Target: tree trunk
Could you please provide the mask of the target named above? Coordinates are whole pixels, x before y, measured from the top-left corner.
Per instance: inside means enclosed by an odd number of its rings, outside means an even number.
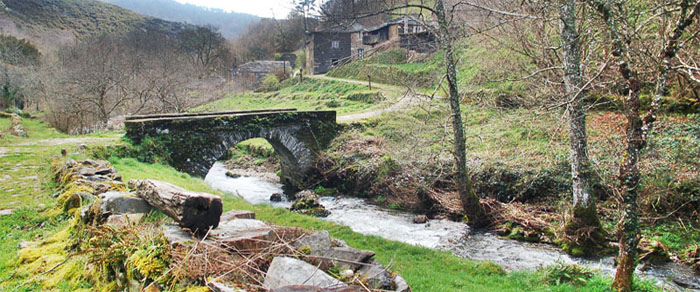
[[[605,244],[605,235],[601,227],[596,208],[595,199],[592,195],[590,164],[587,149],[586,114],[584,107],[585,90],[583,86],[581,71],[580,40],[578,33],[576,21],[576,2],[572,0],[561,0],[560,5],[560,29],[563,51],[565,98],[567,102],[568,109],[570,159],[572,179],[573,210],[564,226],[565,240],[565,250],[575,255],[589,254],[594,253],[595,249]]]
[[[449,92],[449,100],[451,111],[451,116],[454,135],[454,153],[457,170],[457,176],[456,181],[460,199],[468,220],[468,224],[475,227],[482,227],[490,223],[476,193],[472,187],[466,164],[466,144],[462,119],[458,89],[456,69],[456,64],[453,47],[443,0],[437,0],[435,3],[435,10],[438,23],[440,27],[439,42],[441,48],[444,52],[446,70]]]
[[[222,202],[220,197],[205,193],[194,192],[183,189],[168,183],[154,180],[130,180],[129,187],[152,206],[158,209],[178,222],[181,226],[189,229],[198,234],[206,234],[210,228],[215,228],[218,226],[222,212]]]

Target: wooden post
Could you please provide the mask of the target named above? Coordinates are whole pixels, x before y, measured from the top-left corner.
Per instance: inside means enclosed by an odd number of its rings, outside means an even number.
[[[372,90],[372,86],[371,81],[372,83],[371,79],[371,75],[369,74],[367,75],[368,79],[368,84],[369,90]]]
[[[303,68],[300,68],[299,76],[299,80],[301,84],[303,81]]]

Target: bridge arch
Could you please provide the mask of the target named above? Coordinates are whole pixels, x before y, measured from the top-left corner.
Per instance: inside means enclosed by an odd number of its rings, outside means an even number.
[[[313,111],[303,112],[291,109],[287,110],[208,113],[200,114],[182,114],[139,116],[128,117],[125,123],[126,136],[137,145],[147,138],[157,141],[158,147],[166,148],[170,157],[169,163],[177,169],[195,176],[204,177],[215,162],[224,156],[230,148],[243,141],[254,138],[263,138],[271,144],[279,158],[282,167],[280,177],[283,184],[299,189],[306,187],[308,175],[318,152],[327,146],[335,136],[337,127],[335,120],[337,114],[333,111]]]

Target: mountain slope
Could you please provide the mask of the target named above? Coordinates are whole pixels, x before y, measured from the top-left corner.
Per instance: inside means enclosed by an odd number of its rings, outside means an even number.
[[[125,32],[136,29],[162,32],[168,34],[173,34],[185,28],[187,25],[141,15],[115,5],[92,0],[0,0],[0,25],[3,33],[9,34],[28,39],[37,44],[44,50],[78,39],[102,33],[114,33]]]
[[[101,0],[140,13],[150,16],[172,21],[183,22],[199,25],[211,25],[219,28],[223,36],[228,39],[235,39],[245,30],[250,23],[260,20],[260,17],[248,14],[232,12],[227,12],[220,9],[211,9],[190,4],[184,4],[171,0]]]

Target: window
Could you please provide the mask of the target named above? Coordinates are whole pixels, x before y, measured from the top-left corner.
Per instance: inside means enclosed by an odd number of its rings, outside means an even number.
[[[364,55],[364,49],[360,48],[359,50],[358,48],[358,57],[359,59],[363,59]]]
[[[335,49],[338,49],[339,47],[339,41],[332,41],[331,43],[331,47]]]
[[[416,33],[422,32],[422,27],[420,26],[414,26],[413,28],[413,32]]]

